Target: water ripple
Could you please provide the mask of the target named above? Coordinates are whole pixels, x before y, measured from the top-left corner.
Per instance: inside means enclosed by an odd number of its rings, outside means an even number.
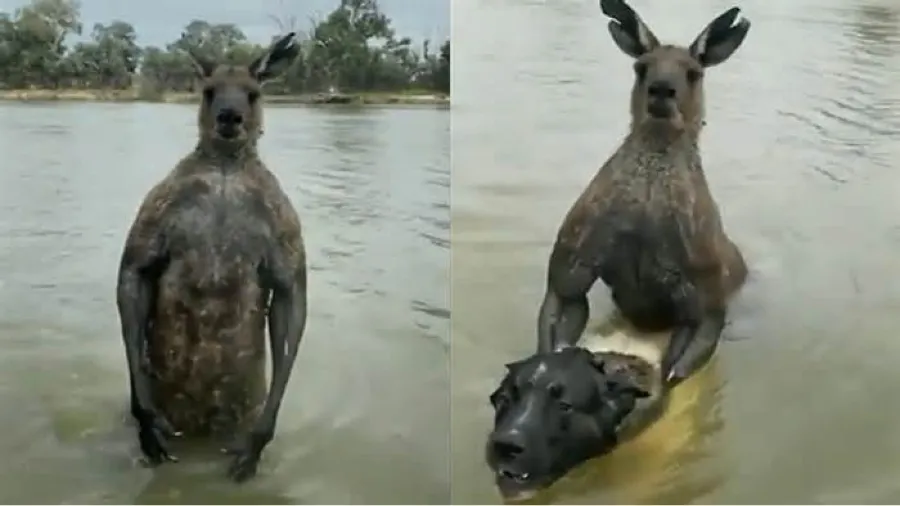
[[[303,224],[309,265],[310,317],[297,368],[279,420],[279,443],[267,456],[280,464],[265,471],[266,485],[243,495],[247,502],[287,503],[374,500],[387,497],[399,502],[429,503],[446,494],[447,448],[434,433],[447,425],[447,369],[449,334],[449,113],[442,111],[272,107],[267,113],[261,152],[297,208]],[[192,147],[195,138],[193,106],[137,104],[6,104],[0,104],[0,144],[6,164],[0,174],[0,344],[0,405],[5,406],[5,425],[28,428],[0,439],[0,449],[18,454],[16,469],[4,467],[0,477],[0,496],[6,502],[55,502],[103,496],[105,502],[222,502],[220,462],[179,463],[178,472],[152,474],[117,462],[132,460],[133,435],[100,416],[125,407],[124,365],[115,306],[115,275],[125,234],[146,191]],[[392,462],[417,474],[416,487],[397,487],[393,470],[359,462],[359,455],[382,454],[389,447]],[[412,405],[417,408],[400,422],[395,414]],[[49,476],[56,488],[36,493]],[[339,420],[337,430],[320,421]],[[77,435],[60,442],[57,433]],[[94,434],[89,442],[79,435]]]
[[[599,462],[579,481],[562,486],[552,500],[569,503],[744,503],[822,502],[823,496],[851,502],[894,502],[896,487],[885,487],[900,468],[900,408],[881,402],[900,377],[886,357],[896,356],[900,284],[884,282],[900,269],[896,254],[900,145],[900,5],[890,0],[746,0],[739,5],[753,27],[734,59],[706,72],[707,120],[703,138],[704,168],[728,229],[748,259],[753,275],[734,306],[732,332],[749,338],[724,344],[713,369],[672,400],[671,413],[636,443]],[[484,399],[496,385],[500,366],[533,350],[534,314],[543,294],[547,254],[564,213],[625,133],[632,69],[629,60],[613,45],[597,2],[497,0],[454,4],[454,27],[466,26],[454,39],[454,70],[453,269],[454,495],[456,502],[491,503],[498,499],[483,465],[482,447],[491,412]],[[733,5],[726,0],[630,1],[664,42],[688,42],[709,19]],[[600,287],[592,298],[592,312],[605,310],[609,295]],[[826,371],[854,371],[850,383]]]

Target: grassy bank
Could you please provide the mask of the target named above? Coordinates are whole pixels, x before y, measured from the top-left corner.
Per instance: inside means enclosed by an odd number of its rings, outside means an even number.
[[[198,101],[199,95],[191,93],[168,93],[160,95],[147,95],[135,90],[54,90],[31,89],[27,90],[0,90],[0,100],[13,101],[73,101],[118,102],[181,103],[192,103]],[[318,105],[346,104],[363,105],[402,105],[447,106],[450,101],[448,96],[431,92],[410,91],[397,93],[377,92],[369,92],[340,94],[266,95],[266,102],[276,104],[295,104]]]

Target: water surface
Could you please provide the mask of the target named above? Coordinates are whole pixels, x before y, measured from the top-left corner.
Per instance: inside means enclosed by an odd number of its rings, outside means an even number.
[[[261,151],[296,206],[303,222],[309,265],[309,320],[273,442],[265,453],[258,478],[238,488],[225,480],[226,458],[190,458],[150,471],[135,462],[138,452],[134,431],[123,423],[127,395],[126,370],[115,303],[115,276],[125,235],[146,192],[192,147],[196,139],[194,106],[135,104],[0,104],[0,239],[0,454],[0,503],[349,503],[372,502],[429,503],[448,501],[449,403],[449,112],[429,109],[269,107]]]
[[[892,281],[900,272],[900,165],[900,6],[888,0],[798,0],[787,2],[748,0],[739,4],[753,25],[743,46],[730,61],[707,72],[708,125],[702,139],[706,174],[730,235],[741,247],[753,272],[732,309],[724,343],[712,365],[676,391],[671,412],[644,436],[579,473],[538,499],[572,503],[871,503],[900,501],[900,405],[894,392],[900,381],[900,284]],[[498,502],[482,453],[492,414],[486,399],[504,373],[503,365],[534,350],[536,314],[544,290],[546,259],[564,213],[625,134],[632,63],[613,44],[596,0],[462,0],[454,3],[453,215],[452,488],[455,503]],[[688,43],[709,20],[734,4],[728,0],[634,1],[634,5],[662,40]],[[610,309],[608,293],[601,283],[592,292],[593,315],[600,317]]]

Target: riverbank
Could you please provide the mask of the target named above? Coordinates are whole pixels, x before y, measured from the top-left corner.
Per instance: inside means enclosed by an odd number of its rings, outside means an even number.
[[[449,96],[430,92],[409,91],[396,93],[374,92],[335,94],[266,95],[266,102],[272,104],[325,105],[399,105],[422,106],[448,106],[450,102]],[[151,96],[140,93],[136,90],[53,90],[31,89],[29,90],[0,90],[0,101],[72,101],[117,102],[182,103],[192,103],[198,101],[198,95],[191,93],[169,93]]]

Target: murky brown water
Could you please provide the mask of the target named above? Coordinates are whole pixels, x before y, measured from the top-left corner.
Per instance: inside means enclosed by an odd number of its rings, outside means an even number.
[[[712,365],[676,391],[671,412],[645,435],[584,471],[540,499],[574,503],[696,502],[707,503],[867,503],[900,501],[900,403],[896,402],[900,351],[900,245],[900,5],[889,0],[739,1],[753,28],[735,58],[707,74],[708,124],[703,140],[704,165],[731,237],[741,246],[752,270],[751,279],[732,308],[727,338]],[[504,372],[502,365],[534,350],[536,311],[544,290],[546,259],[563,214],[626,132],[631,62],[613,46],[596,0],[454,0],[453,214],[452,485],[454,503],[498,502],[481,450],[492,416],[486,398]],[[633,1],[660,38],[687,43],[715,15],[734,5],[728,0]],[[608,294],[600,283],[591,297],[596,316],[609,309]]]
[[[304,224],[310,269],[310,318],[273,442],[265,454],[258,479],[237,488],[224,478],[227,459],[187,459],[149,471],[134,462],[137,451],[133,430],[123,424],[127,394],[126,371],[114,299],[117,264],[126,232],[145,193],[193,144],[195,111],[190,105],[1,104],[0,115],[0,347],[0,503],[439,503],[448,501],[449,477],[449,114],[447,110],[269,108],[262,152],[296,205]]]

